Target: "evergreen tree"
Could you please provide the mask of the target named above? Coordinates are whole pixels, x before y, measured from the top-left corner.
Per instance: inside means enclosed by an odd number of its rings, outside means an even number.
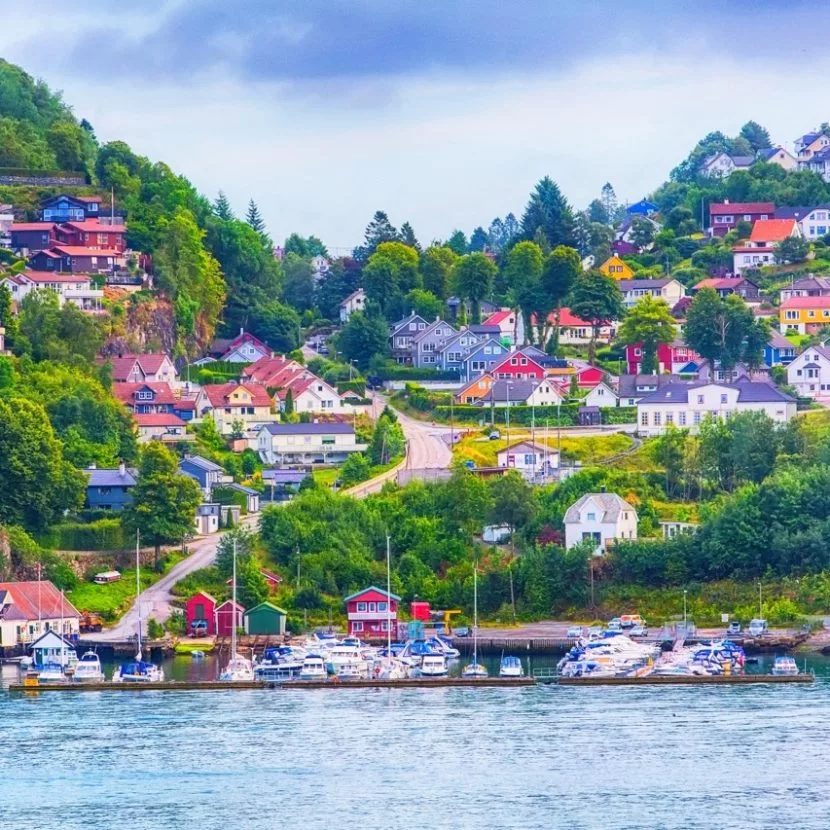
[[[18,330],[18,321],[12,310],[12,299],[10,290],[6,284],[2,283],[0,286],[0,326],[5,328],[6,345],[9,349],[14,345],[14,341]]]
[[[217,198],[214,204],[214,212],[218,218],[227,221],[232,220],[234,217],[230,204],[223,191],[220,190]],[[256,208],[253,202],[250,203]]]
[[[561,245],[573,246],[575,242],[575,224],[573,214],[570,206],[553,180],[546,176],[539,182],[531,195],[522,218],[521,227],[522,236],[528,240],[533,240],[539,228],[543,231],[550,245],[554,247]]]
[[[261,234],[265,232],[265,225],[262,219],[257,205],[253,199],[250,199],[246,215],[246,223],[256,231]]]
[[[571,311],[580,318],[591,323],[592,335],[588,350],[588,360],[593,365],[595,361],[596,341],[599,328],[613,321],[621,320],[625,314],[622,296],[617,281],[596,269],[578,277],[572,291],[570,306]]]
[[[400,241],[401,241],[408,246],[413,248],[420,253],[421,251],[421,247],[415,235],[413,228],[409,222],[405,222],[401,227],[400,232]]]
[[[488,257],[481,253],[472,253],[459,259],[454,268],[452,277],[455,289],[459,296],[470,300],[472,308],[471,317],[473,323],[480,323],[480,301],[490,295],[497,270],[495,266]]]
[[[601,196],[600,198],[606,217],[605,224],[614,224],[617,212],[618,206],[617,198],[613,187],[610,182],[606,182],[601,191]]]
[[[399,241],[399,235],[396,229],[391,223],[386,213],[382,211],[377,211],[366,228],[364,236],[364,244],[353,251],[354,258],[364,264],[376,250],[379,245],[385,242]]]
[[[488,235],[481,226],[477,226],[474,230],[470,238],[469,247],[470,252],[482,252],[488,244]]]
[[[452,250],[457,254],[461,256],[468,252],[468,242],[465,234],[460,230],[454,230],[450,237],[446,242],[446,246]]]
[[[741,127],[740,136],[748,142],[756,153],[760,150],[766,149],[771,147],[771,143],[769,134],[767,130],[757,122],[750,120]]]
[[[293,391],[290,387],[286,392],[284,400],[283,413],[287,416],[293,414],[294,410],[294,402]]]

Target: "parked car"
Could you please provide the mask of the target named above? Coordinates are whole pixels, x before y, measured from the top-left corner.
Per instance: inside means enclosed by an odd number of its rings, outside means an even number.
[[[602,627],[598,626],[593,626],[588,629],[588,637],[595,637],[600,636],[603,632]]]
[[[740,622],[734,621],[728,624],[727,631],[727,635],[733,636],[738,635],[742,633],[742,626]]]
[[[640,625],[636,625],[629,630],[629,636],[634,637],[646,637],[648,634],[648,630],[646,626]]]
[[[768,625],[766,620],[762,619],[753,619],[748,626],[748,633],[754,637],[761,637],[768,633]]]
[[[499,430],[492,430],[489,434],[488,436],[489,440],[499,440],[501,437]]]
[[[622,631],[622,626],[621,619],[618,617],[609,621],[607,628],[610,631]]]
[[[191,621],[191,636],[197,637],[206,636],[208,629],[208,625],[206,620],[197,620],[199,619]]]
[[[465,626],[459,626],[454,629],[454,636],[459,637],[469,637],[471,633],[469,627]]]
[[[581,638],[583,634],[583,630],[582,626],[577,625],[575,626],[570,626],[567,630],[567,638]]]

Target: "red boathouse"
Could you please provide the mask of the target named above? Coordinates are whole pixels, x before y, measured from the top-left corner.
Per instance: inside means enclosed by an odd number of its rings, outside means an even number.
[[[185,615],[188,635],[193,632],[193,623],[197,621],[204,621],[207,625],[207,629],[203,632],[210,637],[216,633],[215,617],[216,601],[211,595],[203,591],[199,591],[188,599],[185,605]]]
[[[345,597],[349,635],[360,637],[387,637],[388,624],[391,620],[393,636],[396,632],[397,611],[400,597],[373,586]]]
[[[236,605],[236,612],[234,615],[234,606],[233,601],[229,599],[217,607],[215,611],[216,623],[216,634],[220,637],[231,637],[234,625],[234,617],[237,629],[243,628],[243,616],[245,612],[245,608],[238,603]]]

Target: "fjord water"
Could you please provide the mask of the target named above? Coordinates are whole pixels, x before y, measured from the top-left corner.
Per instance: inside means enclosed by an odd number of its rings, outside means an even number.
[[[823,676],[812,686],[479,689],[99,693],[10,696],[0,690],[0,812],[4,826],[18,830],[72,830],[91,827],[160,830],[178,826],[206,828],[439,828],[826,828],[830,823],[830,678]],[[826,676],[827,663],[811,659],[811,667]]]

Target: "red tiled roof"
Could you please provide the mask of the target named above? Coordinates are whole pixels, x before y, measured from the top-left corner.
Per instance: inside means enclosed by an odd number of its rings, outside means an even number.
[[[725,289],[737,287],[747,281],[741,277],[725,277],[723,278],[706,278],[697,283],[694,287],[694,291],[702,288]],[[753,250],[760,250],[758,249],[750,249]]]
[[[110,358],[113,370],[113,381],[124,381],[129,375],[135,363],[138,362],[142,370],[146,374],[155,374],[160,368],[163,362],[168,356],[164,353],[150,353],[146,354],[123,354]]]
[[[83,221],[71,221],[63,223],[64,226],[85,232],[102,233],[126,233],[127,229],[125,225],[109,225],[101,223],[98,219],[88,219]]]
[[[223,355],[232,351],[240,345],[247,342],[251,342],[267,354],[271,354],[272,352],[269,346],[254,335],[248,332],[243,332],[232,339],[224,346]]]
[[[201,387],[213,407],[223,407],[228,405],[228,396],[241,387],[248,391],[252,397],[251,405],[262,407],[271,407],[271,400],[266,389],[262,386],[257,384],[235,383],[231,382],[224,384],[209,384]]]
[[[751,203],[710,203],[709,210],[710,215],[754,214],[756,213],[761,214],[765,213],[770,214],[774,213],[775,209],[774,203],[768,202],[755,202]]]
[[[14,618],[30,620],[45,619],[57,619],[61,617],[61,609],[64,617],[80,617],[78,610],[65,598],[51,581],[43,580],[37,581],[8,582],[0,583],[0,592],[8,592],[12,600],[14,611],[10,609],[6,612],[8,618]]]
[[[115,249],[101,249],[78,246],[53,245],[51,250],[58,251],[64,255],[68,256],[99,257],[119,257],[124,255]]]
[[[294,371],[303,369],[299,363],[283,356],[276,356],[272,357],[263,357],[243,369],[242,376],[256,382],[272,386],[281,385],[271,381],[281,374],[291,367]]]
[[[780,307],[782,309],[821,308],[830,308],[830,296],[818,296],[808,297],[800,296],[791,298],[782,303]]]
[[[499,325],[513,313],[511,310],[502,310],[494,313],[483,322],[482,325]]]
[[[10,228],[11,232],[42,231],[55,228],[55,222],[35,222],[33,223],[13,223]]]
[[[118,382],[113,384],[112,389],[113,395],[125,404],[139,403],[135,399],[135,395],[138,390],[148,388],[155,392],[156,396],[153,401],[148,401],[145,403],[160,404],[173,404],[178,403],[173,392],[168,383],[164,382]]]
[[[29,270],[21,272],[20,276],[25,277],[33,282],[56,282],[81,283],[90,281],[89,275],[85,274],[58,273],[50,271],[44,271]]]
[[[751,231],[750,241],[755,242],[780,242],[792,235],[796,223],[796,219],[771,219],[756,221]]]
[[[560,325],[570,327],[590,327],[591,323],[583,320],[572,313],[569,308],[563,307],[560,311]],[[548,321],[554,325],[556,321],[555,313],[552,312],[548,317]]]
[[[133,416],[139,427],[164,426],[185,426],[185,422],[176,415],[164,413],[153,413],[151,414],[136,414]]]

